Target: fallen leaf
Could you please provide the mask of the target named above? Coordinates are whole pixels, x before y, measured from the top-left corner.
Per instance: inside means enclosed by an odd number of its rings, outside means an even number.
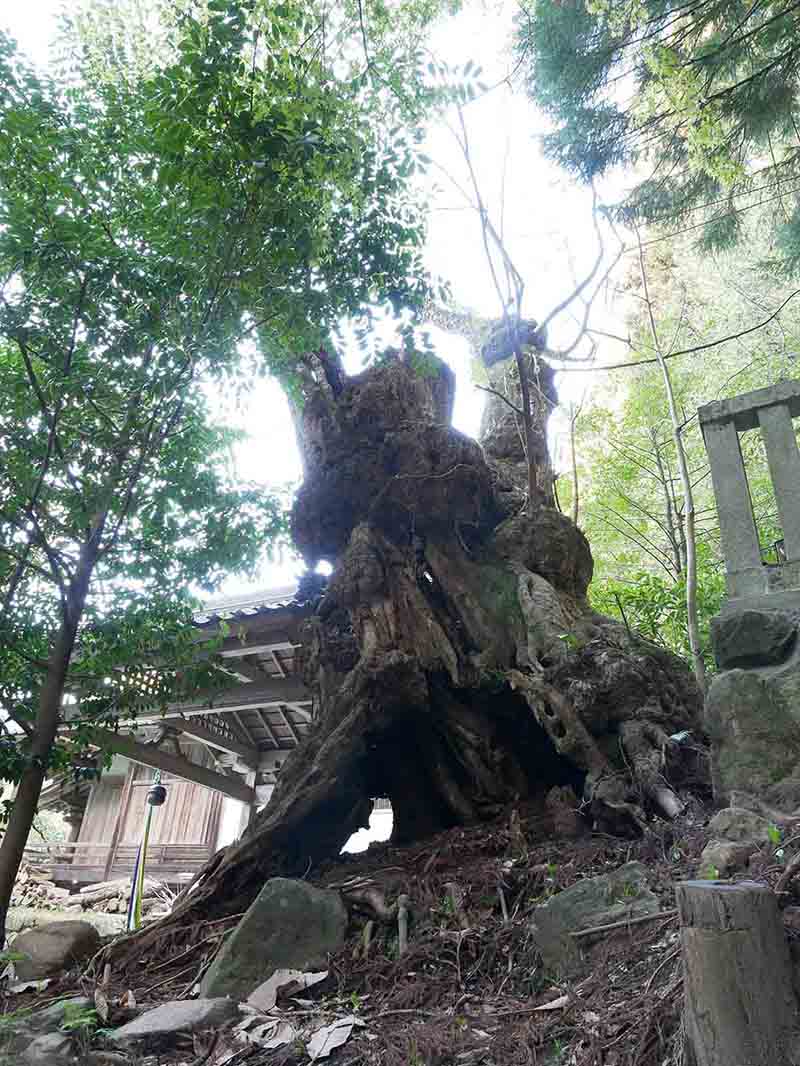
[[[233,1031],[237,1033],[245,1033],[251,1026],[255,1024],[258,1018],[258,1014],[254,1013],[248,1013],[246,1017],[233,1028]],[[240,1005],[240,1010],[242,1009],[243,1005]]]
[[[570,996],[565,994],[545,1004],[535,1007],[533,1011],[550,1011],[564,1008],[569,1004]]]
[[[287,986],[296,986],[296,991],[301,991],[327,978],[329,971],[306,973],[297,970],[283,969],[278,969],[264,982],[255,989],[247,999],[248,1004],[263,1012],[271,1011],[276,1003],[279,990]]]
[[[8,993],[20,993],[32,990],[40,991],[46,989],[52,982],[53,978],[51,978],[21,982],[8,986]]]
[[[137,1005],[134,993],[129,988],[122,999],[122,1006],[129,1009],[135,1009]]]
[[[355,1025],[364,1023],[352,1015],[348,1015],[314,1032],[307,1045],[307,1050],[312,1062],[327,1057],[337,1048],[343,1045],[349,1038]]]
[[[298,1037],[299,1033],[291,1024],[285,1021],[280,1021],[276,1033],[266,1042],[261,1045],[266,1049],[274,1049],[292,1043]]]
[[[258,1026],[249,1031],[246,1035],[246,1042],[262,1045],[264,1041],[270,1039],[277,1029],[279,1024],[278,1020],[273,1020]]]

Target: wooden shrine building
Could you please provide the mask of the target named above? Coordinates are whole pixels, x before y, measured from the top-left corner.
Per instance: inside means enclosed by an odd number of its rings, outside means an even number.
[[[284,759],[310,729],[312,702],[298,675],[295,658],[301,626],[314,607],[299,601],[294,587],[210,602],[195,618],[198,634],[207,637],[217,634],[223,621],[229,629],[220,654],[237,684],[212,698],[169,707],[166,713],[138,717],[135,724],[104,735],[104,748],[114,753],[112,765],[98,781],[76,783],[68,777],[48,782],[39,807],[63,810],[70,828],[68,841],[44,844],[31,837],[25,857],[59,883],[79,885],[126,876],[132,869],[142,830],[146,793],[157,769],[167,789],[167,799],[154,818],[148,853],[148,874],[154,878],[176,884],[190,880],[216,850],[240,836],[252,813],[267,802]]]

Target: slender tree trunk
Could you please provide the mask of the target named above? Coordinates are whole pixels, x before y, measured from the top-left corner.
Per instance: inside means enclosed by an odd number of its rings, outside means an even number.
[[[693,671],[698,684],[702,692],[706,692],[706,674],[699,628],[697,600],[697,570],[695,508],[690,476],[669,371],[662,357],[658,356],[663,375],[668,398],[685,504],[685,516],[684,538],[685,545],[687,624]]]
[[[659,342],[648,286],[641,239],[639,245],[641,274],[655,352],[664,382],[677,457],[684,501],[684,531],[686,578],[687,627],[693,673],[702,693],[706,692],[706,674],[699,628],[697,598],[696,531],[693,493],[682,435],[682,425],[677,408],[670,373]]]
[[[82,616],[95,559],[94,548],[85,546],[74,577],[67,590],[65,607],[61,624],[53,646],[40,696],[25,770],[19,783],[7,827],[0,845],[0,945],[5,943],[7,914],[13,889],[36,812],[41,791],[47,775],[51,753],[57,734],[67,674],[74,648],[78,624]]]
[[[663,463],[655,429],[651,429],[651,441],[653,446],[654,454],[665,501],[665,512],[670,548],[672,552],[676,576],[680,575],[683,571],[683,561],[678,538],[679,524],[676,520],[675,512],[673,507],[669,481]]]

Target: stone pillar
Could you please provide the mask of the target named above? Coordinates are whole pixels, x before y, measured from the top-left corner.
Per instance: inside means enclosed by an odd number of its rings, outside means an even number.
[[[717,505],[723,554],[728,573],[760,567],[761,563],[758,535],[753,514],[752,503],[736,427],[732,420],[705,422],[702,427],[704,439],[709,458],[712,479]]]
[[[699,409],[698,414],[709,457],[727,573],[728,599],[711,625],[712,642],[719,671],[713,680],[705,701],[706,728],[711,741],[712,782],[717,803],[749,807],[773,819],[800,815],[800,636],[800,457],[792,420],[800,417],[800,380],[792,379],[735,397],[715,401]],[[738,434],[760,428],[762,434],[784,535],[786,559],[775,563],[762,564]]]
[[[783,403],[759,409],[758,415],[784,537],[786,560],[790,562],[800,560],[800,456],[789,407]]]

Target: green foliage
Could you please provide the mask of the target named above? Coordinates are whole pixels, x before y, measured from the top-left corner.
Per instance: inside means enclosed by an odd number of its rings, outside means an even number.
[[[368,324],[378,305],[401,311],[420,305],[429,291],[421,257],[425,217],[410,187],[420,136],[407,117],[430,98],[402,81],[422,58],[403,40],[404,67],[384,80],[393,49],[387,30],[365,68],[361,35],[350,17],[350,56],[320,49],[320,28],[305,4],[212,0],[205,6],[155,4],[167,30],[155,48],[126,51],[124,22],[66,24],[57,80],[35,75],[6,34],[0,37],[0,707],[25,733],[0,734],[0,777],[17,782],[31,766],[50,772],[73,765],[97,723],[108,725],[222,682],[209,647],[192,645],[190,587],[214,588],[226,574],[250,570],[265,548],[286,539],[286,495],[234,481],[227,459],[234,434],[210,420],[202,385],[243,390],[252,374],[271,370],[290,378],[299,355],[320,345],[346,319]],[[68,740],[52,747],[42,730],[45,703],[57,715],[62,693],[81,691]],[[425,24],[434,6],[419,2],[404,29]],[[257,342],[256,354],[244,358],[244,343]]]
[[[668,648],[688,661],[690,656],[687,628],[687,612],[685,578],[683,574],[674,580],[657,573],[640,571],[622,579],[607,577],[593,582],[591,588],[591,604],[600,612],[620,619],[629,627],[657,645]],[[702,552],[698,572],[698,608],[701,636],[707,667],[713,669],[709,638],[710,619],[719,611],[725,593],[724,575],[718,561],[710,558],[707,552]]]
[[[97,1027],[98,1017],[97,1011],[92,1008],[85,1008],[68,1000],[63,1002],[63,1020],[60,1027],[62,1031],[81,1034],[89,1034]]]
[[[651,222],[664,219],[698,225],[707,247],[719,247],[738,238],[744,213],[755,204],[771,203],[772,225],[782,223],[779,233],[791,265],[800,225],[796,211],[785,219],[784,196],[791,203],[800,179],[794,111],[800,71],[797,55],[798,25],[794,8],[776,0],[753,4],[736,0],[685,5],[671,0],[599,0],[564,3],[559,0],[541,0],[522,9],[516,23],[515,46],[529,92],[552,119],[555,127],[544,137],[547,155],[588,181],[620,165],[635,166],[640,179],[624,205],[625,213]]]
[[[576,425],[581,505],[580,521],[592,545],[596,568],[589,596],[598,610],[622,620],[654,642],[687,657],[685,589],[684,508],[662,380],[658,366],[642,366],[595,381],[594,394]],[[707,666],[712,669],[707,624],[718,609],[725,587],[716,510],[705,448],[696,416],[698,406],[796,376],[795,353],[800,342],[800,306],[790,301],[779,319],[746,337],[670,361],[677,404],[685,422],[682,432],[693,488],[697,529],[698,603],[701,634]],[[794,291],[781,276],[763,267],[771,239],[761,216],[755,214],[745,223],[746,243],[713,256],[695,250],[689,237],[666,241],[646,251],[646,265],[658,333],[666,350],[688,349],[726,334],[748,329]],[[777,510],[760,432],[755,430],[740,435],[764,560],[775,562],[773,545],[780,535]],[[631,362],[653,359],[649,326],[636,271],[627,281]]]

